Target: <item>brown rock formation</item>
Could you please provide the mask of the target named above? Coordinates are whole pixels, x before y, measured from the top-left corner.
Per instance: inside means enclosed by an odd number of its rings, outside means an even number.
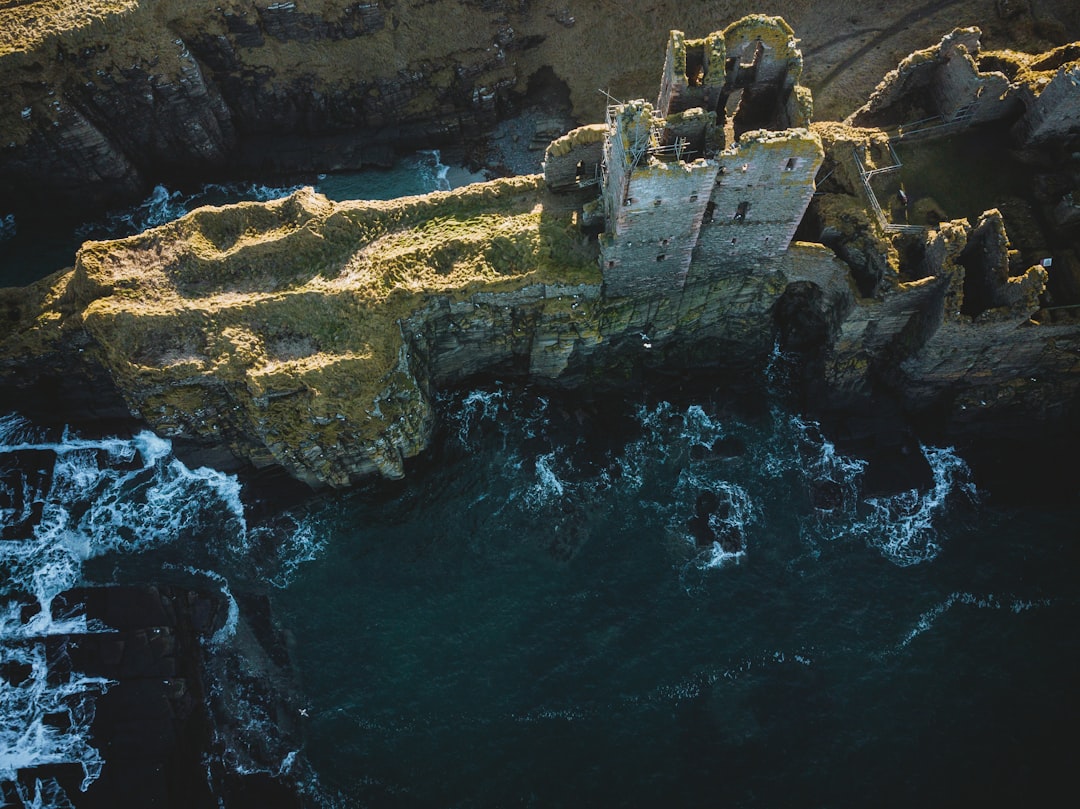
[[[652,95],[655,59],[671,27],[714,31],[750,12],[783,13],[803,38],[803,51],[814,59],[803,81],[817,94],[820,117],[846,116],[897,58],[956,25],[980,23],[993,47],[1048,46],[1080,35],[1073,3],[1056,2],[1002,11],[994,0],[955,0],[949,3],[882,3],[855,13],[841,0],[810,4],[759,0],[707,2],[621,0],[574,5],[561,0],[384,0],[380,2],[232,0],[100,0],[75,4],[54,0],[6,3],[0,10],[0,181],[0,215],[46,207],[78,209],[131,199],[157,181],[182,182],[253,171],[344,168],[385,160],[387,147],[426,147],[483,133],[546,77],[568,94],[572,115],[583,121],[601,119],[605,100],[598,89],[622,98]]]
[[[74,269],[23,290],[2,291],[8,335],[0,341],[0,370],[10,390],[67,390],[75,380],[113,380],[131,413],[160,432],[259,466],[277,464],[307,483],[342,486],[373,472],[399,478],[405,459],[423,451],[432,433],[432,391],[483,373],[512,374],[555,385],[618,384],[646,369],[709,369],[747,378],[760,374],[775,341],[802,358],[802,388],[819,412],[855,413],[886,399],[892,410],[922,419],[948,434],[987,433],[1035,417],[1046,432],[1068,424],[1080,401],[1080,335],[1069,294],[1072,262],[1042,261],[1011,247],[999,211],[927,226],[890,222],[873,182],[901,168],[893,142],[882,130],[827,124],[804,128],[811,98],[795,83],[802,62],[790,29],[781,19],[755,16],[699,41],[672,31],[659,116],[643,101],[613,106],[604,128],[581,128],[551,145],[549,173],[394,201],[333,203],[307,189],[278,202],[200,209],[173,223],[118,242],[84,244]],[[688,97],[715,91],[717,110],[670,110],[671,99]],[[810,202],[802,230],[824,244],[789,243]],[[595,162],[598,142],[604,165],[596,187],[584,167]],[[729,121],[724,95],[744,96]],[[736,62],[720,61],[729,34]],[[606,230],[597,241],[588,234],[599,217]],[[739,131],[740,114],[762,128]],[[706,78],[692,70],[701,55]]]

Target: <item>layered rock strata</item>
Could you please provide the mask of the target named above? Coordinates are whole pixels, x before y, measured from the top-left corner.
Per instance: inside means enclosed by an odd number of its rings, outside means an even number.
[[[991,421],[998,406],[1063,412],[1075,407],[1080,380],[1080,327],[1032,322],[1046,274],[1038,267],[1009,277],[1001,218],[989,213],[976,228],[955,222],[926,237],[922,278],[900,281],[876,298],[860,297],[847,266],[821,245],[797,242],[779,259],[690,276],[684,287],[615,297],[604,294],[594,243],[577,233],[577,207],[545,190],[541,176],[472,185],[460,191],[387,202],[332,203],[307,189],[279,202],[199,210],[176,222],[119,242],[85,244],[74,269],[25,290],[5,290],[8,313],[23,312],[1,347],[6,385],[58,373],[109,373],[132,411],[160,434],[230,451],[255,466],[278,464],[310,484],[343,486],[373,472],[398,478],[405,459],[424,450],[433,429],[432,393],[481,373],[499,372],[562,385],[618,384],[639,367],[718,368],[746,374],[760,373],[777,337],[819,358],[825,402],[857,408],[885,389],[912,411],[945,410],[948,419]],[[981,312],[965,315],[964,294],[981,296]],[[48,368],[48,356],[68,358],[62,367]],[[27,295],[42,303],[18,309]]]
[[[842,116],[858,103],[895,58],[960,19],[990,25],[998,49],[1044,36],[1075,36],[1078,24],[1072,2],[1057,0],[1005,15],[995,0],[967,0],[905,14],[903,3],[884,6],[872,27],[840,0],[803,5],[742,0],[690,3],[680,0],[625,0],[575,4],[562,0],[157,0],[16,0],[0,7],[0,212],[0,216],[94,210],[102,204],[132,201],[158,182],[181,183],[275,170],[332,170],[385,161],[390,148],[430,147],[488,131],[492,123],[548,84],[564,92],[571,115],[582,122],[600,119],[605,102],[601,90],[617,98],[635,98],[653,91],[653,59],[671,28],[714,30],[750,12],[783,10],[819,61],[807,83]]]
[[[898,167],[891,139],[883,130],[808,122],[813,99],[798,83],[803,61],[791,28],[780,18],[753,15],[698,41],[672,30],[656,109],[643,100],[610,106],[605,126],[581,128],[551,143],[545,173],[386,202],[332,202],[307,188],[277,202],[206,208],[128,239],[84,244],[73,269],[21,290],[0,290],[6,336],[0,339],[0,375],[10,380],[5,393],[87,389],[103,393],[102,412],[115,413],[109,390],[118,390],[129,413],[163,434],[262,468],[276,464],[310,485],[345,486],[372,473],[401,478],[405,460],[424,450],[433,432],[435,391],[486,373],[566,386],[626,384],[642,369],[721,370],[752,379],[776,345],[802,358],[801,388],[818,411],[859,412],[886,395],[894,407],[947,433],[979,432],[1037,417],[1044,432],[1068,426],[1080,398],[1080,330],[1068,297],[1073,264],[1032,260],[1010,246],[1000,212],[927,226],[890,224],[870,180]],[[931,52],[931,72],[899,72],[881,86],[878,99],[903,75],[953,75],[934,60],[965,59],[976,32],[959,32]],[[1067,119],[1074,95],[1053,97]],[[819,243],[791,241],[799,226]],[[1049,309],[1051,279],[1059,291]]]

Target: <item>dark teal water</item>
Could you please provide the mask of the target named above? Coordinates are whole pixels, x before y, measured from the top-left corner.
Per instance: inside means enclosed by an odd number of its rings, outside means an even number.
[[[624,437],[606,438],[607,414],[566,413],[540,399],[499,394],[484,419],[459,400],[451,406],[462,435],[450,435],[440,458],[391,496],[342,495],[319,505],[307,519],[325,546],[273,599],[280,619],[296,636],[295,657],[309,702],[308,755],[325,783],[351,806],[942,806],[1030,799],[1066,782],[1076,747],[1066,733],[1077,718],[1076,507],[1000,510],[971,489],[961,461],[948,453],[932,456],[942,487],[877,502],[879,513],[861,497],[859,465],[835,455],[812,427],[777,410],[745,421],[703,403],[641,407]],[[704,490],[736,494],[714,522],[736,532],[746,549],[734,559],[694,545],[688,527]],[[823,478],[844,490],[831,514],[815,508],[810,499]],[[746,447],[736,458],[704,451],[719,437]]]
[[[411,465],[405,481],[313,496],[289,507],[268,505],[267,494],[213,470],[188,470],[151,434],[98,441],[43,435],[29,423],[0,414],[0,523],[17,541],[0,542],[0,663],[32,668],[21,684],[0,680],[0,782],[34,762],[81,761],[91,780],[100,766],[88,710],[103,686],[74,672],[59,682],[45,664],[49,637],[103,629],[41,614],[27,622],[21,607],[27,598],[44,603],[82,581],[182,583],[223,589],[244,620],[245,596],[267,596],[274,629],[288,639],[304,710],[302,745],[264,766],[272,773],[314,772],[311,805],[330,807],[805,807],[1055,806],[1072,789],[1080,666],[1080,500],[1016,498],[1005,484],[980,481],[950,448],[923,446],[926,474],[915,490],[869,491],[866,460],[840,454],[816,426],[784,408],[780,395],[738,402],[700,380],[697,393],[669,399],[631,390],[619,401],[590,401],[496,385],[448,394],[440,403],[443,427],[428,453]],[[272,712],[255,698],[228,719],[253,737],[274,738]],[[407,192],[423,160],[377,194],[356,177],[330,196],[384,196]],[[212,656],[246,658],[232,623],[214,636]],[[24,806],[67,806],[49,784],[20,796]],[[77,702],[79,720],[62,733],[48,731],[50,715]],[[128,211],[114,227],[139,227],[138,211]],[[182,201],[163,190],[158,207]],[[226,680],[210,687],[242,690]]]

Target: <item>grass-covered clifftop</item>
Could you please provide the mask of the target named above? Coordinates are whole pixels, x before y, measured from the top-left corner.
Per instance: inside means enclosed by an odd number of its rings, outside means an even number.
[[[344,0],[91,0],[9,0],[0,6],[0,214],[26,217],[81,213],[88,206],[134,201],[154,185],[217,180],[239,171],[330,171],[387,161],[390,150],[483,139],[502,117],[531,104],[559,108],[552,113],[585,122],[601,120],[609,99],[653,98],[669,30],[717,31],[748,15],[783,15],[799,38],[806,68],[800,81],[812,90],[817,119],[840,119],[862,103],[878,81],[900,58],[958,25],[981,25],[986,49],[1042,50],[1080,37],[1080,15],[1070,0],[1008,5],[1008,18],[996,0],[965,0],[934,6],[912,0],[881,5],[868,14],[841,0],[625,0],[570,4],[562,0],[399,0],[377,3]],[[803,108],[809,108],[807,91],[798,91]]]
[[[120,241],[87,243],[79,252],[74,270],[34,289],[26,315],[5,347],[20,352],[83,330],[93,339],[91,348],[124,393],[131,409],[163,433],[224,443],[256,464],[278,462],[303,479],[343,484],[372,468],[395,475],[403,452],[424,446],[430,414],[425,391],[418,388],[398,321],[423,308],[432,295],[458,302],[480,292],[499,293],[539,284],[600,284],[594,252],[577,231],[573,210],[548,199],[540,177],[533,176],[484,183],[451,192],[395,200],[334,203],[306,188],[280,201],[200,209],[172,223]]]

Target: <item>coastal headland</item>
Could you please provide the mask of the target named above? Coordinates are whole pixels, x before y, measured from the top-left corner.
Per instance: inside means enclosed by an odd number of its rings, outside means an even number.
[[[797,388],[818,413],[862,413],[883,403],[951,438],[1015,431],[1050,434],[1072,422],[1080,388],[1076,221],[1070,214],[1080,103],[1075,44],[1036,54],[982,50],[979,29],[958,29],[905,59],[846,122],[813,122],[813,95],[803,84],[803,55],[793,31],[781,18],[751,14],[700,40],[670,32],[657,101],[611,102],[603,124],[586,125],[550,142],[541,175],[499,179],[448,192],[384,202],[331,202],[306,188],[281,201],[201,209],[175,222],[122,240],[84,244],[73,267],[26,288],[1,291],[8,326],[0,353],[9,391],[117,390],[130,414],[226,467],[278,465],[309,485],[345,486],[375,472],[394,479],[432,437],[434,392],[476,376],[497,374],[567,387],[613,388],[649,369],[760,375],[774,347],[799,359]],[[925,191],[909,208],[899,150],[961,138],[1005,143],[1002,153],[1027,162],[1030,187],[965,218]],[[930,165],[914,183],[950,167]],[[1022,250],[1009,240],[1022,227]]]

